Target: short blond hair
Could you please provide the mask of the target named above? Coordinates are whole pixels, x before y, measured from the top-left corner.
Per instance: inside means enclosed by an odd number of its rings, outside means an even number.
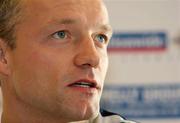
[[[21,9],[20,4],[20,0],[0,0],[0,38],[3,39],[8,46],[13,49],[15,48],[15,37],[16,39],[14,32],[15,32],[15,28],[17,24],[18,22],[19,24],[20,7]]]

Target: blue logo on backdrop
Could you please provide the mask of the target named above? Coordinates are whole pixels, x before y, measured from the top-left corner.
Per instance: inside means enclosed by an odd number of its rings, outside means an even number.
[[[102,107],[111,111],[113,111],[122,115],[129,118],[169,118],[171,117],[176,118],[174,117],[180,118],[180,84],[174,85],[162,85],[142,86],[131,86],[123,87],[119,86],[107,85],[105,86],[104,91],[101,102]]]
[[[115,32],[113,35],[108,47],[108,50],[111,51],[154,51],[165,50],[167,47],[167,34],[164,32]]]

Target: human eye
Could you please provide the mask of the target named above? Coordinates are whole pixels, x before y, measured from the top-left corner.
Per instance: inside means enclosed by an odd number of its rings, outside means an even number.
[[[64,30],[60,30],[62,31],[58,31],[52,34],[52,36],[53,38],[62,40],[68,38],[68,32]]]
[[[95,36],[95,40],[101,43],[106,43],[108,39],[108,37],[104,34],[98,34]]]

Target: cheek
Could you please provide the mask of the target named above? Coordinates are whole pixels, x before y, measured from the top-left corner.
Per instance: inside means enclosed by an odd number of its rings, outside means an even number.
[[[28,78],[28,74],[30,78],[31,74],[32,76],[33,74],[36,79],[36,75],[42,74],[46,73],[51,70],[54,64],[52,63],[54,62],[50,56],[46,55],[40,55],[42,54],[37,52],[35,51],[33,52],[28,54],[24,54],[24,57],[23,54],[18,56],[20,56],[20,57],[15,59],[15,64],[12,66],[15,66],[14,70],[21,73],[23,75],[25,74]]]
[[[12,79],[14,86],[15,90],[20,94],[25,94],[23,95],[29,96],[29,98],[34,96],[35,98],[37,95],[41,95],[44,93],[51,93],[53,89],[56,85],[57,71],[58,65],[54,59],[52,55],[48,55],[48,54],[45,55],[40,52],[38,52],[34,51],[23,55],[24,54],[20,54],[16,55],[21,57],[15,57],[13,64],[14,63],[13,67],[14,66],[12,74],[13,78]]]

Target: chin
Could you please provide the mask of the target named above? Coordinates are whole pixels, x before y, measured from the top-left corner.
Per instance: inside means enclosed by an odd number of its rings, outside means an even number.
[[[93,119],[97,117],[99,113],[99,108],[93,108],[85,107],[87,108],[80,110],[79,108],[76,112],[75,114],[74,112],[74,117],[75,115],[74,120],[74,121],[78,121],[87,120]]]

